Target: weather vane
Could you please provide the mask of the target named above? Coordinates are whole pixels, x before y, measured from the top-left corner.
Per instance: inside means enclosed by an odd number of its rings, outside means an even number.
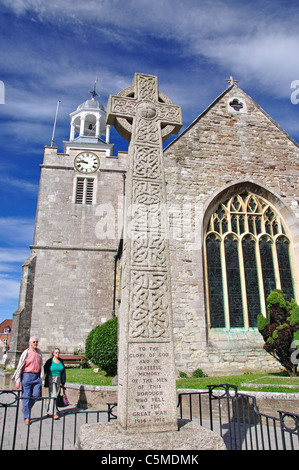
[[[98,79],[98,78],[97,76],[94,83],[94,87],[92,91],[89,91],[89,93],[90,93],[93,100],[94,100],[96,96],[99,96],[96,90],[96,86]]]

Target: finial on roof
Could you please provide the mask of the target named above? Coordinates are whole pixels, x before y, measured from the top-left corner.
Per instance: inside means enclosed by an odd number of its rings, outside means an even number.
[[[96,90],[96,86],[98,79],[98,78],[97,76],[94,83],[94,87],[92,91],[89,91],[89,92],[91,95],[91,99],[94,100],[95,100],[95,97],[98,96],[99,96]]]
[[[229,79],[225,79],[225,81],[229,82],[229,86],[234,85],[232,84],[237,84],[238,82],[238,80],[234,80],[232,76],[231,75]]]

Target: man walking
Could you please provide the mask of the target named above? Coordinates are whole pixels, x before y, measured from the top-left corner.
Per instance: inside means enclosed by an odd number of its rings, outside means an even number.
[[[16,383],[16,387],[18,390],[22,387],[23,411],[25,424],[28,425],[30,417],[30,411],[36,400],[36,399],[40,397],[41,390],[43,369],[42,364],[42,354],[38,347],[38,339],[35,337],[31,337],[29,341],[29,347],[22,353],[16,370],[13,376]]]

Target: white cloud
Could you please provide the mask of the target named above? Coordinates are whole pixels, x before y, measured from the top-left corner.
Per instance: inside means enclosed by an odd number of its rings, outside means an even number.
[[[27,15],[37,21],[59,25],[65,22],[77,45],[79,40],[90,45],[90,54],[97,58],[100,70],[104,78],[101,86],[109,84],[109,93],[120,77],[116,77],[111,69],[111,80],[105,66],[106,51],[101,49],[101,40],[108,40],[113,44],[130,48],[133,56],[138,50],[138,45],[150,37],[173,41],[174,48],[181,44],[176,54],[206,60],[230,69],[241,79],[243,84],[256,83],[269,90],[270,95],[287,96],[286,83],[299,78],[298,47],[299,43],[298,22],[298,10],[289,5],[282,11],[274,3],[259,1],[246,3],[232,1],[208,0],[199,2],[174,0],[170,1],[152,0],[113,0],[90,0],[83,3],[78,0],[47,0],[20,0],[16,1],[2,0],[2,3],[19,15]],[[39,75],[52,86],[72,82],[72,88],[87,82],[93,73],[93,63],[89,61],[89,70],[78,70],[69,77],[69,70],[73,68],[80,55],[81,46],[74,48],[73,55],[63,48],[52,53],[51,43],[48,52],[41,60],[38,48],[32,47],[24,54],[23,50],[2,50],[2,62],[11,68],[20,68],[20,62],[27,73],[39,63]],[[18,100],[14,107],[27,115],[29,111],[25,101]],[[49,103],[44,103],[43,110],[49,110]],[[82,54],[78,68],[85,62]]]
[[[19,295],[20,283],[19,281],[12,279],[8,277],[0,277],[0,294],[1,302],[2,302],[7,299],[13,299],[18,298]]]
[[[22,190],[22,191],[36,195],[38,191],[38,185],[37,183],[33,183],[29,181],[20,179],[18,178],[9,176],[4,174],[0,174],[0,183],[6,186],[6,191],[10,186],[14,189]]]
[[[29,250],[23,249],[22,248],[18,249],[17,248],[13,249],[0,248],[0,263],[21,263],[23,264],[25,262],[29,255]]]
[[[183,106],[184,120],[190,121],[212,101],[226,86],[224,74],[232,74],[244,89],[263,91],[266,96],[285,99],[290,97],[289,83],[299,78],[298,46],[299,42],[298,17],[299,8],[289,3],[285,9],[278,8],[281,2],[256,1],[248,2],[209,0],[197,1],[191,0],[99,0],[49,0],[45,2],[41,0],[0,0],[2,4],[13,11],[24,23],[25,27],[43,22],[48,34],[36,36],[30,41],[27,30],[24,48],[17,47],[13,37],[6,39],[6,47],[0,49],[0,60],[12,81],[6,85],[6,96],[11,98],[11,105],[5,107],[6,117],[18,120],[22,135],[28,140],[34,132],[32,140],[37,143],[37,138],[43,144],[50,140],[57,99],[61,100],[57,129],[59,133],[61,123],[68,123],[68,114],[82,101],[88,97],[88,87],[92,87],[95,75],[99,76],[98,90],[101,96],[99,100],[105,103],[110,93],[116,93],[130,85],[134,72],[154,73],[158,75],[162,90],[177,104]],[[160,49],[178,57],[178,64],[161,62],[158,53]],[[189,60],[191,65],[189,70],[180,67],[181,59]],[[145,50],[148,44],[150,61],[145,56],[139,56],[139,49]],[[122,56],[115,54],[120,48],[124,52]],[[15,139],[21,134],[15,131]],[[20,83],[25,76],[26,83]]]
[[[285,97],[290,95],[290,84],[295,77],[299,77],[299,63],[297,59],[299,43],[299,35],[283,35],[279,33],[269,35],[260,33],[257,36],[242,38],[237,41],[233,39],[224,43],[218,43],[217,41],[209,40],[205,41],[200,47],[200,51],[210,58],[221,64],[234,70],[238,77],[242,77],[242,83],[244,84],[256,81],[257,85],[261,86],[268,91],[268,94],[275,95],[279,97]]]
[[[20,286],[20,279],[15,279],[7,275],[3,276],[0,273],[0,323],[6,319],[11,318],[18,305],[19,294]]]
[[[34,219],[29,219],[18,217],[0,217],[0,242],[5,243],[10,246],[14,244],[18,246],[23,245],[28,245],[32,243],[33,239],[34,223]]]

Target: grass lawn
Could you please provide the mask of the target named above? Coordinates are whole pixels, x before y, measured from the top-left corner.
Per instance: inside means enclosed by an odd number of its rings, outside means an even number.
[[[270,392],[293,393],[299,393],[299,388],[289,388],[289,385],[299,385],[299,377],[295,378],[291,378],[287,376],[283,376],[279,374],[268,374],[263,373],[259,374],[250,374],[227,376],[193,378],[177,379],[177,388],[188,388],[192,389],[197,388],[203,389],[208,388],[208,385],[227,384],[237,385],[238,391],[259,391]],[[264,384],[259,387],[258,384]],[[287,387],[282,386],[287,384]],[[252,386],[249,384],[252,383]]]
[[[206,389],[208,385],[212,385],[228,383],[237,386],[239,391],[261,391],[294,393],[295,392],[299,393],[299,388],[281,387],[284,385],[299,385],[299,377],[291,378],[282,374],[270,374],[263,373],[259,374],[250,374],[227,376],[192,378],[182,378],[177,380],[177,388],[196,389]],[[112,377],[107,377],[101,372],[95,372],[91,369],[68,368],[66,373],[67,375],[67,382],[72,383],[80,383],[88,385],[112,385]],[[257,388],[255,385],[260,383],[267,384]],[[253,386],[241,384],[247,383],[253,382]]]
[[[87,385],[100,385],[105,386],[107,385],[112,386],[112,378],[102,374],[104,372],[94,372],[93,368],[87,368],[83,369],[77,368],[66,368],[66,382],[71,383],[79,383]]]

